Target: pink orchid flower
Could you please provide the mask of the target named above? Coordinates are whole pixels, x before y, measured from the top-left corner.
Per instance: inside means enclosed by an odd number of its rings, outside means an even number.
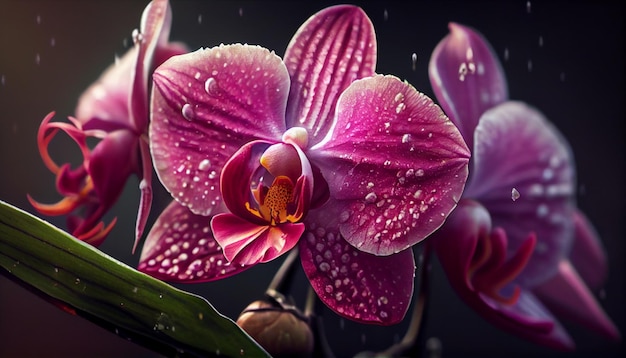
[[[431,100],[394,76],[375,75],[376,41],[373,26],[365,13],[358,7],[343,5],[324,9],[305,22],[290,42],[283,59],[263,47],[246,45],[223,45],[172,58],[155,70],[150,133],[151,151],[158,176],[175,200],[165,209],[147,237],[138,269],[161,279],[179,282],[202,282],[223,278],[276,258],[298,245],[303,269],[320,299],[341,316],[361,322],[388,325],[402,320],[412,299],[415,264],[411,247],[440,227],[459,199],[467,177],[469,151],[457,129]]]
[[[575,172],[572,154],[568,144],[552,124],[537,110],[521,102],[509,101],[505,76],[498,60],[490,46],[482,36],[468,27],[450,23],[450,33],[436,47],[430,61],[429,72],[434,91],[444,110],[458,127],[473,153],[470,168],[470,177],[459,205],[431,241],[452,286],[469,305],[494,325],[533,342],[561,350],[572,350],[575,344],[551,312],[575,321],[609,338],[619,339],[619,332],[600,306],[588,287],[599,288],[607,273],[606,257],[598,239],[590,224],[574,204]]]
[[[65,197],[56,204],[41,204],[28,197],[35,209],[46,215],[68,215],[67,223],[69,231],[77,238],[96,246],[102,243],[112,228],[116,219],[106,226],[100,220],[117,200],[128,178],[134,173],[140,178],[141,202],[137,221],[136,236],[137,241],[143,232],[151,204],[151,180],[152,166],[147,140],[148,116],[148,78],[152,70],[171,56],[186,52],[186,48],[181,44],[167,42],[171,20],[171,11],[167,1],[155,0],[146,7],[142,16],[141,31],[134,34],[136,44],[121,59],[106,70],[99,79],[82,94],[76,109],[76,117],[69,117],[70,123],[52,122],[54,111],[47,115],[40,126],[37,139],[40,153],[46,166],[56,175],[57,191]],[[51,159],[47,147],[60,129],[73,139],[79,147],[83,156],[83,164],[73,169],[68,162],[60,166]],[[88,148],[86,140],[91,137],[101,139],[93,149]]]

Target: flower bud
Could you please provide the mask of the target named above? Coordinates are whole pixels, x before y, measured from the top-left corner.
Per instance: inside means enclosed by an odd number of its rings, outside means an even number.
[[[265,301],[255,301],[248,306],[238,318],[236,323],[251,336],[265,349],[272,355],[276,357],[297,357],[308,356],[312,353],[314,341],[312,332],[306,319],[297,309],[286,308],[274,305]]]

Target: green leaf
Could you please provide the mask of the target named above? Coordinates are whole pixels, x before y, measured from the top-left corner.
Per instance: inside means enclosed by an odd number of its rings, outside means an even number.
[[[5,270],[0,270],[5,275],[67,311],[89,319],[97,324],[164,354],[171,355],[182,355],[248,357],[270,356],[231,320],[217,312],[211,304],[201,297],[182,291],[142,273],[82,242],[61,230],[26,212],[0,201],[0,266]]]

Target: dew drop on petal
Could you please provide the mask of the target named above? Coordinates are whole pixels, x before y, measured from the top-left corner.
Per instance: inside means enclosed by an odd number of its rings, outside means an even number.
[[[212,95],[216,94],[217,90],[217,83],[216,81],[212,76],[205,81],[205,85],[204,88],[206,93],[210,95]]]
[[[406,143],[405,144],[410,142],[411,138],[411,134],[407,134],[409,133],[402,135],[402,143]]]
[[[365,201],[368,203],[374,203],[376,201],[377,197],[377,195],[375,193],[371,192],[365,196]]]
[[[515,201],[520,198],[520,194],[518,190],[516,188],[512,188],[511,194],[511,198],[514,202]]]
[[[198,166],[198,170],[202,171],[206,171],[210,168],[211,164],[210,160],[209,159],[205,159],[201,161]]]
[[[193,109],[191,104],[187,103],[183,105],[181,112],[184,118],[190,121],[193,119],[194,115]]]

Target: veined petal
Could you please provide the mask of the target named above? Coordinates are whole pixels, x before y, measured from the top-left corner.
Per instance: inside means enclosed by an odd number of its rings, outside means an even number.
[[[413,291],[415,264],[412,251],[409,249],[388,257],[375,256],[356,249],[343,239],[339,229],[338,212],[329,208],[312,211],[306,219],[307,230],[300,241],[299,248],[303,268],[313,288],[322,301],[331,309],[341,316],[362,323],[389,325],[400,322],[404,317],[409,307]],[[326,224],[319,227],[320,221]]]
[[[606,254],[598,235],[593,226],[582,211],[575,210],[573,218],[575,229],[575,238],[570,257],[571,262],[580,276],[591,289],[599,289],[604,283],[608,274],[608,264]]]
[[[262,225],[257,225],[232,214],[227,213],[215,215],[211,221],[211,226],[217,241],[222,248],[225,256],[233,265],[243,265],[248,266],[268,262],[274,259],[293,248],[298,241],[304,230],[304,224],[299,223],[293,224],[287,223],[276,226]]]
[[[336,125],[326,139],[307,153],[315,165],[319,166],[329,185],[331,199],[326,205],[339,207],[340,219],[339,226],[345,239],[360,250],[377,255],[389,255],[403,250],[424,239],[442,224],[461,196],[467,176],[470,153],[456,127],[429,98],[395,77],[378,75],[373,77],[355,81],[344,93],[338,103]]]
[[[537,235],[537,245],[529,263],[517,280],[522,286],[531,287],[553,275],[561,258],[568,253],[572,243],[574,230],[572,218],[573,213],[574,171],[571,153],[567,143],[541,113],[521,102],[507,102],[488,111],[482,116],[475,133],[472,177],[463,196],[480,201],[489,210],[494,226],[502,227],[506,231],[509,241],[509,253],[517,251],[531,231]],[[511,193],[514,188],[519,192],[520,198],[512,200]]]
[[[507,100],[508,94],[506,79],[502,67],[490,45],[482,35],[468,27],[453,23],[449,23],[450,33],[436,46],[429,63],[429,74],[432,86],[439,103],[450,118],[457,126],[470,148],[473,148],[474,132],[480,117],[486,110]]]
[[[476,201],[464,199],[452,213],[442,228],[435,232],[428,242],[433,244],[438,257],[452,287],[465,302],[485,319],[499,328],[537,343],[561,350],[571,350],[575,346],[568,335],[545,308],[528,292],[518,289],[516,294],[513,286],[509,285],[505,291],[500,293],[501,297],[517,296],[514,302],[505,303],[493,296],[493,292],[483,292],[480,287],[476,287],[471,280],[477,268],[482,275],[480,266],[485,265],[483,269],[492,267],[493,255],[503,254],[497,245],[492,249],[482,245],[482,237],[491,235],[491,222],[488,211]]]
[[[565,319],[573,320],[581,325],[606,337],[615,340],[620,340],[621,336],[619,331],[604,311],[594,296],[590,291],[569,261],[565,258],[559,262],[557,274],[542,284],[532,290],[551,310],[560,315]]]
[[[151,150],[157,174],[168,191],[181,203],[197,214],[208,215],[220,198],[219,179],[223,165],[241,145],[252,140],[265,138],[277,141],[285,130],[284,114],[289,86],[288,74],[280,58],[262,47],[243,45],[230,45],[201,50],[171,58],[155,71],[152,101],[152,120],[150,128]]]
[[[343,91],[355,80],[373,75],[376,62],[376,40],[373,25],[362,9],[349,5],[341,5],[326,8],[315,14],[304,23],[293,37],[286,51],[284,61],[291,78],[291,86],[287,111],[287,127],[301,126],[309,130],[309,143],[314,144],[322,140],[332,127],[337,100]]]
[[[252,266],[233,265],[225,258],[221,249],[214,238],[210,226],[211,217],[195,215],[176,201],[172,201],[161,214],[153,226],[144,244],[139,263],[138,270],[160,279],[171,282],[192,283],[217,280],[231,276],[248,269]]]

